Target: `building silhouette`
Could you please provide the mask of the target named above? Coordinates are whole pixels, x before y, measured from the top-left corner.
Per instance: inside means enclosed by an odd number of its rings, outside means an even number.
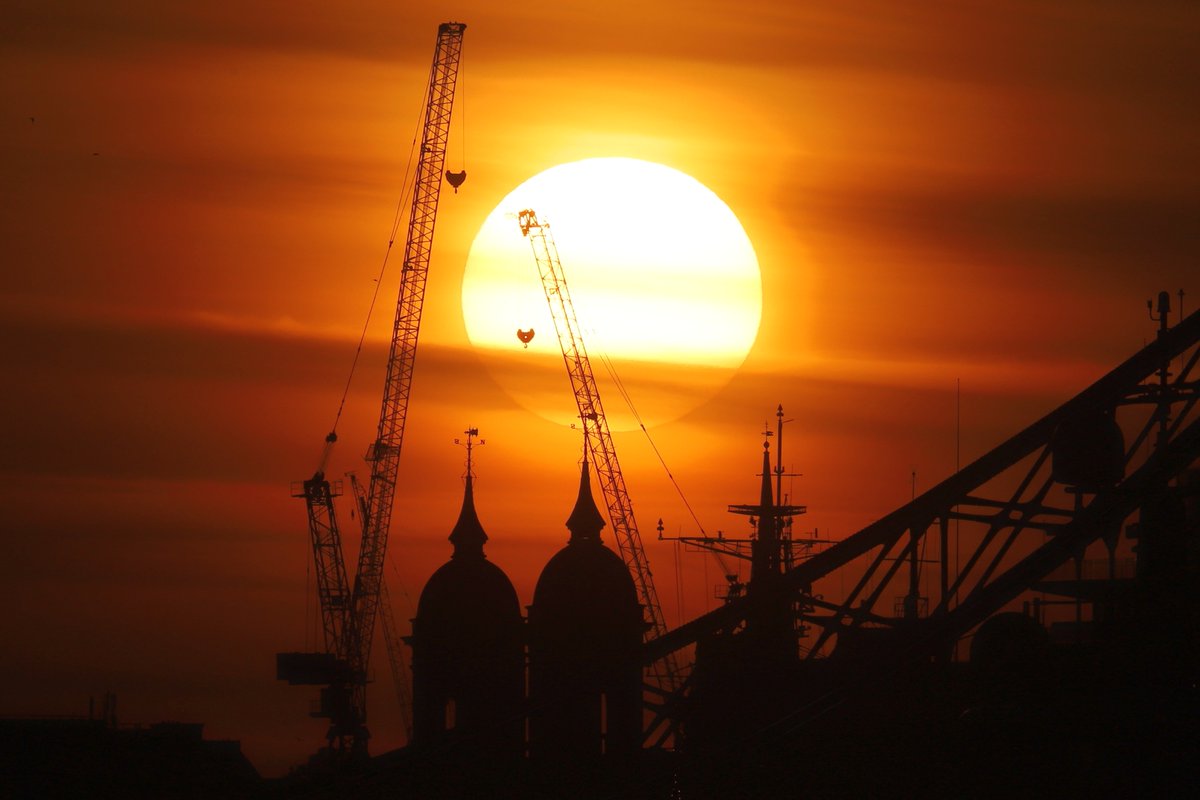
[[[474,506],[473,477],[468,466],[462,509],[448,540],[453,544],[452,558],[433,573],[420,595],[411,638],[413,678],[413,748],[462,762],[519,760],[524,751],[524,624],[516,591],[505,573],[486,558],[483,547],[488,538]]]
[[[570,769],[600,762],[632,759],[641,747],[641,670],[639,658],[644,622],[634,583],[620,556],[603,544],[600,533],[605,524],[591,492],[588,462],[582,464],[578,497],[566,524],[570,532],[569,543],[551,558],[538,579],[529,613],[530,759]]]
[[[420,595],[411,637],[413,680],[413,726],[408,789],[419,796],[467,796],[485,788],[493,795],[511,780],[522,782],[523,791],[549,796],[571,785],[574,795],[587,794],[590,783],[629,773],[642,749],[642,676],[640,650],[645,625],[634,582],[620,556],[602,543],[603,517],[593,497],[587,460],[582,463],[578,493],[566,524],[570,534],[567,544],[549,559],[538,580],[525,623],[512,582],[483,552],[487,537],[475,508],[470,460],[461,512],[449,538],[454,548],[452,558],[433,573]]]
[[[118,723],[115,694],[108,693],[100,710],[93,705],[87,716],[0,717],[0,798],[65,797],[111,798],[121,800],[146,798],[243,799],[262,797],[263,781],[236,741],[205,739],[202,724],[171,721],[145,725]]]

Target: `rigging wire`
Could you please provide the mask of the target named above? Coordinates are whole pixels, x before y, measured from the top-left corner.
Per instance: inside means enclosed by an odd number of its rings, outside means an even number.
[[[684,505],[695,522],[702,535],[708,535],[698,517],[649,432],[629,393],[617,372],[614,364],[609,356],[602,350],[600,354],[601,361],[651,447]]]
[[[460,137],[460,149],[461,153],[460,170],[465,171],[466,167],[466,95],[465,84],[466,72],[461,61],[457,80],[456,93],[458,100],[458,114]]]
[[[677,606],[678,624],[682,624],[686,619],[684,608],[684,595],[682,577],[681,552],[680,542],[676,540],[673,548],[675,575],[676,598]]]
[[[312,563],[310,559],[305,558],[306,568],[304,594],[304,638],[306,651],[312,650],[315,639],[315,624],[312,620],[315,593],[311,591]]]
[[[403,210],[415,189],[415,175],[413,167],[418,149],[418,140],[422,125],[422,115],[420,110],[428,106],[430,90],[428,85],[424,91],[417,115],[417,124],[411,141],[409,154],[388,238],[387,244],[363,325],[331,430],[326,440],[327,444],[332,444],[336,439],[337,428],[344,410],[355,372],[361,355],[365,340],[386,272],[390,255],[403,218]]]
[[[647,440],[684,505],[694,521],[701,535],[707,539],[709,535],[670,469],[648,430],[612,360],[604,350],[600,349],[598,353],[602,363],[621,396]],[[716,560],[721,571],[722,577],[728,581],[731,575],[740,580],[740,567],[735,571],[730,569],[729,565],[718,550],[705,548],[707,552]],[[705,579],[706,587],[708,582],[707,571],[707,561],[705,561],[706,567]],[[596,337],[596,332],[592,328],[593,341]],[[682,608],[682,599],[679,606]]]
[[[408,591],[401,574],[396,566],[393,558],[388,554],[387,559],[387,563],[395,577],[394,581],[391,585],[399,588],[401,594],[406,602],[405,609],[407,614],[412,605],[412,598]]]

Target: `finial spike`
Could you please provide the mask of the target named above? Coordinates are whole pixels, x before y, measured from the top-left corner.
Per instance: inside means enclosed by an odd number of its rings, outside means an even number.
[[[483,557],[483,545],[488,538],[480,523],[474,506],[473,489],[473,448],[487,443],[482,439],[475,440],[479,434],[478,428],[470,427],[463,433],[467,436],[465,442],[456,438],[453,443],[466,448],[466,468],[464,498],[459,518],[449,538],[455,548],[454,557],[469,556]]]

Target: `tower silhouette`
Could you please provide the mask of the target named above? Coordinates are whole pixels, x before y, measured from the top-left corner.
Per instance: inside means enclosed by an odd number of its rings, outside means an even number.
[[[571,535],[566,546],[551,558],[539,577],[529,611],[530,758],[567,770],[631,759],[641,747],[641,669],[639,655],[644,624],[634,582],[619,555],[603,544],[599,533],[605,524],[592,495],[588,462],[584,460],[576,503],[566,523]]]
[[[454,548],[452,558],[432,575],[421,593],[409,643],[413,652],[413,747],[466,763],[519,760],[524,748],[524,660],[523,623],[516,591],[505,573],[486,558],[483,547],[488,538],[479,520],[474,503],[473,479],[469,458],[462,509],[449,538]]]

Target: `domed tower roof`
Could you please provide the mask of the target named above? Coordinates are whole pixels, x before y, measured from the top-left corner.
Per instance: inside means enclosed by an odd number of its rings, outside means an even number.
[[[529,718],[529,756],[568,770],[603,756],[630,758],[640,749],[642,716],[640,648],[645,625],[634,582],[620,556],[601,542],[600,531],[605,523],[591,492],[588,464],[584,461],[576,503],[566,523],[571,533],[568,544],[550,559],[538,579],[529,611],[529,699],[537,713]]]
[[[641,614],[636,588],[629,572],[619,555],[601,543],[600,532],[606,522],[597,507],[591,490],[589,465],[585,460],[582,467],[579,489],[575,505],[566,523],[571,534],[567,545],[550,559],[540,576],[534,591],[533,608],[543,615],[558,616],[562,614],[602,617],[606,619],[635,618],[640,622]]]
[[[483,547],[488,538],[478,518],[474,504],[472,478],[468,474],[460,516],[449,537],[454,549],[451,559],[432,575],[421,593],[416,614],[420,621],[434,623],[434,616],[443,620],[477,618],[482,621],[520,616],[520,605],[513,585],[502,570],[487,560]]]
[[[418,601],[416,625],[424,632],[441,638],[452,637],[468,639],[486,635],[487,627],[520,619],[520,605],[514,587],[504,572],[487,560],[483,547],[488,538],[475,509],[471,460],[471,449],[474,444],[468,437],[468,458],[463,501],[457,521],[448,538],[454,548],[451,560],[435,571],[424,588]],[[477,434],[471,428],[470,436]]]
[[[483,553],[483,546],[488,538],[477,515],[474,503],[472,475],[468,472],[466,478],[463,503],[456,523],[448,538],[454,547],[452,558],[468,557],[486,557]]]
[[[593,540],[599,543],[601,530],[606,523],[597,507],[591,490],[589,470],[589,465],[585,457],[581,472],[580,485],[575,506],[565,524],[571,533],[570,542],[574,542],[578,540]]]
[[[449,538],[454,548],[452,558],[433,573],[420,594],[411,638],[413,681],[413,746],[432,747],[462,763],[488,763],[519,758],[523,749],[524,647],[524,624],[516,591],[504,572],[487,560],[482,548],[488,539],[475,509],[470,454],[475,428],[467,432],[468,463],[462,508]]]

